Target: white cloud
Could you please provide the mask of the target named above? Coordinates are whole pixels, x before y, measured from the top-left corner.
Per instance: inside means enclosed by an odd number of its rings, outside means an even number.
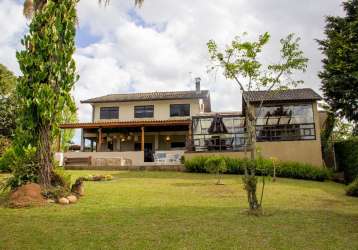
[[[212,90],[212,105],[215,110],[230,110],[241,109],[241,96],[238,88],[234,83],[223,78],[219,72],[216,76],[206,72],[209,60],[205,43],[211,38],[223,45],[231,41],[234,36],[245,31],[249,32],[251,39],[266,31],[272,35],[272,40],[265,55],[265,61],[276,61],[279,48],[279,39],[294,31],[302,39],[301,47],[310,59],[309,70],[303,77],[306,82],[305,86],[319,90],[320,81],[317,74],[321,66],[321,55],[314,39],[323,37],[324,16],[341,14],[340,0],[306,0],[298,1],[276,0],[267,1],[255,0],[226,0],[222,1],[212,0],[183,0],[179,1],[157,0],[147,0],[141,9],[133,10],[133,1],[127,0],[111,1],[108,7],[99,7],[96,0],[81,0],[78,9],[80,30],[98,38],[89,46],[78,49],[75,56],[79,73],[81,77],[74,91],[76,101],[111,93],[125,93],[129,91],[152,91],[190,89],[194,87],[191,78],[199,76],[203,79],[202,87]],[[21,36],[26,29],[26,22],[22,16],[21,5],[12,0],[1,0],[0,11],[0,61],[19,74],[14,51],[19,48]],[[89,105],[79,105],[80,120],[88,121],[91,117]],[[80,33],[79,39],[89,39]]]
[[[0,35],[0,62],[6,66],[11,70],[18,74],[20,73],[18,65],[16,59],[16,52],[21,46],[20,40],[26,29],[26,21],[22,14],[22,6],[15,1],[11,0],[2,0],[0,4]]]
[[[77,105],[80,107],[79,112],[79,119],[82,121],[91,121],[91,109],[89,105],[80,105],[79,101],[99,96],[121,92],[128,92],[129,89],[130,75],[120,67],[114,59],[110,57],[93,58],[83,55],[77,55],[75,58],[77,62],[78,71],[80,72],[80,78],[74,89],[74,95]]]

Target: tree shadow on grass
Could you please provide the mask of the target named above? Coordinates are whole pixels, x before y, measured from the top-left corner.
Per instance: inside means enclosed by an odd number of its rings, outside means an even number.
[[[206,186],[211,186],[215,184],[211,183],[203,182],[194,183],[190,182],[192,183],[187,182],[189,183],[175,183],[171,184],[172,186],[181,187],[191,187]]]
[[[213,174],[203,173],[201,173],[179,172],[171,171],[125,171],[121,172],[116,172],[111,175],[118,178],[137,178],[142,179],[140,178],[157,179],[177,179],[198,180],[209,180],[216,179],[215,178]],[[241,178],[241,176],[237,175],[225,175],[225,179],[234,179]]]

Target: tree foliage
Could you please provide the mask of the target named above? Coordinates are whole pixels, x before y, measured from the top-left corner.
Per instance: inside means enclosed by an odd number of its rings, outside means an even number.
[[[11,71],[7,69],[4,65],[0,64],[0,97],[1,99],[7,96],[12,94],[14,92],[16,85],[16,77]]]
[[[341,117],[355,123],[357,134],[358,112],[358,0],[350,0],[343,3],[343,6],[346,13],[346,17],[327,16],[325,31],[326,39],[318,40],[321,50],[324,55],[323,64],[323,70],[318,74],[322,81],[322,88],[326,101],[331,107],[333,111]]]
[[[15,129],[16,108],[15,91],[17,80],[16,76],[4,66],[5,65],[0,64],[0,136],[5,137],[6,140],[10,138],[13,133],[14,127]]]
[[[281,62],[266,65],[259,59],[262,54],[264,47],[270,41],[270,35],[266,32],[255,41],[251,42],[243,39],[246,33],[242,37],[238,36],[228,45],[224,51],[221,51],[215,41],[211,40],[207,43],[210,56],[214,64],[212,69],[219,67],[223,69],[225,77],[236,81],[240,86],[242,91],[259,90],[279,88],[287,88],[304,82],[301,80],[296,80],[291,77],[297,71],[305,72],[307,67],[308,60],[300,49],[299,44],[300,38],[295,36],[294,34],[290,34],[286,37],[280,40],[281,47],[280,52]]]

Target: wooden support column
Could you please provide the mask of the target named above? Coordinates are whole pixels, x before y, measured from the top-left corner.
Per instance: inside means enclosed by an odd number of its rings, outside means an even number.
[[[188,138],[191,142],[192,138],[192,126],[190,123],[188,133]]]
[[[85,139],[84,134],[84,130],[82,127],[81,132],[81,152],[84,152],[85,150]]]
[[[61,130],[60,128],[59,133],[57,137],[57,152],[61,152]]]
[[[141,127],[141,151],[144,151],[145,139],[144,127]]]
[[[98,139],[97,148],[97,152],[100,152],[101,151],[102,141],[102,130],[100,127],[98,130]]]
[[[159,150],[159,133],[157,133],[155,134],[154,149],[155,151]]]
[[[193,144],[192,129],[192,124],[189,124],[188,135],[187,148],[188,150],[192,150]]]

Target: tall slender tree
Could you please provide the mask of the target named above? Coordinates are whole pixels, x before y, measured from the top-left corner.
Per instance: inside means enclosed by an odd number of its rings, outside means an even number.
[[[38,181],[45,188],[50,187],[53,174],[53,154],[51,150],[54,136],[59,132],[58,125],[61,119],[62,110],[66,108],[74,112],[75,106],[70,93],[77,79],[75,62],[73,56],[75,49],[75,40],[77,16],[76,6],[79,0],[25,0],[24,5],[24,15],[31,19],[29,32],[22,40],[25,50],[16,53],[22,73],[17,88],[19,98],[20,112],[16,135],[16,153],[24,158],[29,146],[35,147],[36,153],[32,161],[37,163]],[[144,0],[135,0],[135,5],[141,5]],[[98,2],[108,4],[109,0],[102,1]],[[18,176],[19,180],[25,176]],[[21,171],[16,172],[21,175]]]
[[[355,134],[358,135],[358,0],[349,0],[342,3],[346,14],[344,17],[334,16],[328,16],[326,19],[326,25],[325,29],[326,39],[318,40],[321,50],[324,55],[323,64],[323,70],[318,74],[322,81],[322,89],[325,99],[330,106],[332,111],[337,115],[355,124]]]

